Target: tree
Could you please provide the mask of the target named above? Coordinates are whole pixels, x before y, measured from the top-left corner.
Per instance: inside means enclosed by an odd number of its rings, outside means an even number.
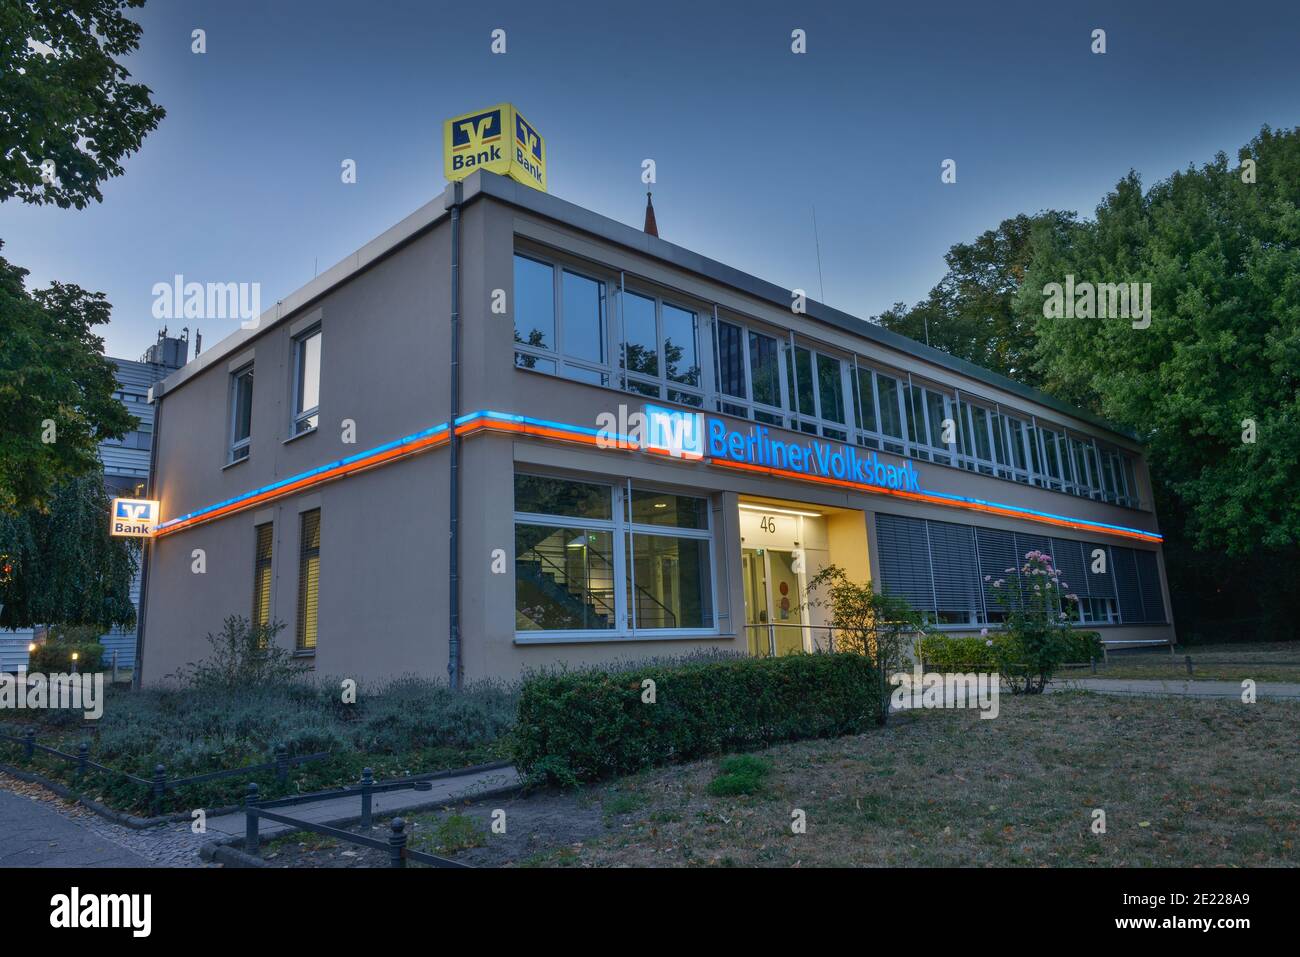
[[[1031,267],[1014,305],[1023,322],[1035,324],[1034,364],[1049,391],[1134,429],[1145,441],[1163,515],[1185,523],[1180,534],[1196,549],[1243,556],[1269,553],[1293,566],[1300,543],[1300,249],[1300,129],[1276,133],[1265,127],[1239,154],[1239,161],[1251,160],[1250,172],[1220,153],[1210,163],[1172,174],[1144,193],[1138,176],[1130,172],[1100,204],[1094,221],[1076,224],[1060,236],[1035,235]],[[1044,290],[1048,283],[1063,283],[1070,274],[1076,283],[1150,283],[1150,327],[1135,328],[1132,318],[1060,319],[1044,317]]]
[[[0,552],[12,567],[8,581],[0,581],[0,628],[26,628],[44,624],[93,625],[105,631],[114,626],[129,628],[136,622],[130,591],[137,564],[138,547],[133,541],[109,535],[109,501],[101,469],[92,473],[67,481],[56,490],[47,510],[29,509],[19,516],[0,515]]]
[[[75,285],[55,282],[49,288],[28,293],[24,281],[29,271],[10,264],[0,255],[0,423],[0,515],[47,504],[51,488],[74,477],[100,471],[96,444],[108,438],[121,438],[137,421],[113,395],[116,388],[113,365],[102,356],[103,340],[91,331],[96,324],[109,322],[110,307],[102,293],[89,293]]]
[[[140,148],[144,136],[156,128],[166,112],[150,100],[151,91],[142,84],[129,82],[130,73],[117,60],[137,50],[142,28],[123,14],[124,9],[142,7],[145,0],[6,0],[0,7],[0,202],[14,196],[24,202],[82,208],[102,198],[100,183],[123,172],[121,160]]]
[[[1031,385],[1038,385],[1038,376],[1032,365],[1035,322],[1017,313],[1012,305],[1033,251],[1030,239],[1038,232],[1054,237],[1068,233],[1075,220],[1075,213],[1050,210],[1032,216],[1021,214],[1005,220],[995,229],[985,231],[972,242],[954,244],[945,257],[947,272],[926,298],[909,309],[900,302],[873,320],[886,328],[932,346],[957,357]]]
[[[883,725],[887,721],[889,702],[887,686],[890,670],[905,663],[911,643],[931,631],[922,614],[901,597],[876,592],[870,582],[857,582],[851,579],[840,566],[831,564],[825,567],[807,582],[808,607],[824,607],[830,610],[829,625],[833,632],[836,651],[866,655],[871,661],[875,679],[879,682],[880,710],[876,720]]]

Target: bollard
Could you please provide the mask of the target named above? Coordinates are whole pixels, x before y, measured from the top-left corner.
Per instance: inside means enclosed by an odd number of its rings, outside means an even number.
[[[275,749],[275,770],[277,779],[283,781],[287,779],[288,771],[287,747],[283,744],[278,744]]]
[[[1185,658],[1186,669],[1189,676],[1193,675],[1194,672],[1192,659],[1190,655],[1186,655]]]
[[[1098,673],[1097,662],[1095,655],[1091,657],[1091,670],[1094,675]]]
[[[258,786],[255,782],[251,782],[247,785],[246,794],[246,830],[244,846],[244,851],[253,856],[257,856],[259,852],[259,820],[254,806],[258,798]]]
[[[25,730],[24,737],[24,754],[25,760],[30,762],[34,758],[35,738],[35,730],[30,727]]]
[[[166,786],[166,774],[164,765],[156,764],[154,771],[152,790],[152,813],[156,816],[160,814]]]
[[[84,775],[87,769],[88,749],[88,744],[84,741],[79,744],[78,750],[76,774],[79,780]]]
[[[390,821],[391,833],[389,837],[390,859],[390,867],[401,868],[405,866],[404,850],[407,839],[405,832],[405,821],[398,816]]]
[[[366,767],[362,770],[361,785],[361,813],[360,826],[363,831],[369,831],[372,826],[372,801],[373,773],[372,768]]]

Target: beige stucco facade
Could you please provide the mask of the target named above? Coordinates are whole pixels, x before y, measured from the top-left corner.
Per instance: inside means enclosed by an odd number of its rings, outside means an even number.
[[[268,312],[256,329],[239,331],[160,385],[153,488],[165,521],[230,501],[250,503],[158,536],[151,546],[142,651],[142,680],[157,684],[208,653],[204,636],[252,607],[254,527],[273,527],[270,605],[290,648],[297,628],[300,513],[320,509],[318,641],[303,657],[320,675],[374,680],[407,672],[443,678],[448,664],[449,449],[445,443],[324,482],[305,477],[294,491],[250,494],[446,422],[450,414],[451,227],[441,197]],[[516,677],[529,668],[716,649],[743,651],[749,647],[743,572],[744,502],[810,512],[802,530],[810,574],[831,561],[858,578],[878,580],[877,512],[1155,552],[1164,607],[1170,607],[1158,542],[843,486],[727,468],[711,463],[487,429],[461,439],[461,675],[467,680]],[[707,329],[714,315],[733,316],[1015,412],[1100,439],[1133,458],[1138,508],[1084,498],[938,463],[914,460],[926,490],[1127,529],[1159,532],[1140,445],[1047,399],[938,361],[927,349],[855,334],[850,327],[792,311],[754,281],[675,247],[484,173],[469,179],[461,219],[462,414],[493,411],[595,429],[599,413],[641,409],[644,397],[514,366],[512,262],[517,250],[536,253],[615,283],[629,282],[696,311]],[[704,496],[711,516],[714,627],[689,634],[549,638],[516,632],[514,477],[517,471]],[[294,337],[315,326],[322,332],[318,429],[291,439]],[[250,454],[235,464],[228,463],[232,373],[252,363],[255,373]],[[1172,639],[1171,623],[1092,625],[1109,641]],[[742,432],[754,423],[709,408],[704,413]],[[792,442],[810,437],[772,427],[771,435]],[[497,289],[505,292],[506,312],[492,310]],[[880,461],[900,464],[908,457],[879,452]]]

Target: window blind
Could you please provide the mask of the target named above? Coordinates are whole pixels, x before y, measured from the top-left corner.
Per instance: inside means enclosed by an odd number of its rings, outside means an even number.
[[[298,650],[313,650],[317,645],[318,622],[320,532],[320,509],[301,513],[300,557],[298,587],[298,611],[296,629],[296,646]]]

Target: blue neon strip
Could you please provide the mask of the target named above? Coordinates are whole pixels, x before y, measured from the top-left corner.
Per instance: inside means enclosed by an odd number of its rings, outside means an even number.
[[[167,521],[156,528],[160,531],[172,526],[261,495],[329,471],[431,436],[448,429],[446,422],[409,435],[286,478]]]
[[[164,530],[172,526],[295,483],[314,476],[431,436],[448,428],[447,422],[298,474],[178,517],[158,526],[157,530]],[[950,493],[922,489],[922,495],[959,503],[980,505],[1025,515],[1046,518],[1078,525],[1139,535],[1155,541],[1163,541],[1163,535],[1150,531],[1053,513]],[[482,410],[457,417],[454,421],[457,427],[483,419],[530,425],[598,437],[609,434],[596,429],[516,414],[489,410]],[[637,445],[630,437],[617,433],[616,438],[624,444]],[[866,490],[872,490],[874,486],[851,483]],[[798,480],[799,473],[785,473]]]
[[[1018,506],[995,502],[948,493],[944,493],[922,489],[924,495],[965,503],[983,505],[1056,520],[1138,534],[1162,540],[1163,536],[1155,532],[1091,520],[1061,515]]]

